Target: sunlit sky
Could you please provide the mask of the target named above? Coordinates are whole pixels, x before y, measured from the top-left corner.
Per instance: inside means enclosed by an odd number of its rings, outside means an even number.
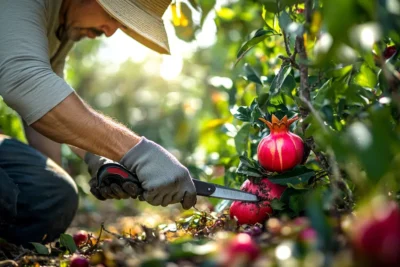
[[[139,63],[152,58],[162,58],[162,63],[159,65],[154,67],[158,68],[160,76],[167,80],[172,80],[178,77],[181,72],[183,65],[183,59],[190,56],[197,47],[207,47],[211,45],[215,42],[216,32],[216,26],[214,22],[215,12],[210,12],[204,24],[203,29],[196,37],[196,40],[190,43],[185,42],[177,38],[174,33],[174,29],[171,20],[172,13],[170,7],[165,13],[163,18],[168,36],[171,53],[171,55],[160,55],[137,42],[119,30],[110,38],[104,38],[104,45],[100,50],[98,55],[101,61],[108,63],[111,72],[112,71],[117,70],[120,64],[129,59]],[[222,6],[220,5],[227,1],[219,1],[217,6]],[[194,12],[194,16],[199,15]]]

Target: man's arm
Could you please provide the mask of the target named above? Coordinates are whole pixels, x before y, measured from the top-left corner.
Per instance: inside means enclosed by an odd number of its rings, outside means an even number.
[[[57,142],[69,144],[85,150],[95,154],[104,156],[115,161],[119,161],[127,151],[138,143],[140,138],[126,127],[95,111],[87,105],[74,93],[72,93],[42,117],[31,125],[36,131]]]
[[[29,144],[30,145],[51,159],[59,165],[61,166],[61,144],[54,141],[41,134],[31,127],[29,126],[24,122],[24,126],[25,134]]]

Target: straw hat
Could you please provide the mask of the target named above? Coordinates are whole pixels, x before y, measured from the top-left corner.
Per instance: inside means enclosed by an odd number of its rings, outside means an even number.
[[[97,0],[98,3],[114,18],[124,26],[120,28],[127,34],[142,44],[155,51],[162,54],[170,54],[167,35],[162,18],[163,15],[170,4],[172,0]]]

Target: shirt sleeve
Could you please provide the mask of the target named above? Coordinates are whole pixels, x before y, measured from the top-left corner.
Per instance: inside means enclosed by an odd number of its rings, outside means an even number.
[[[0,94],[8,105],[19,113],[25,122],[29,125],[38,120],[63,100],[74,91],[66,82],[53,71],[50,64],[48,48],[48,42],[46,28],[46,19],[44,1],[36,0],[2,0],[0,3],[0,32],[2,37],[0,39]]]

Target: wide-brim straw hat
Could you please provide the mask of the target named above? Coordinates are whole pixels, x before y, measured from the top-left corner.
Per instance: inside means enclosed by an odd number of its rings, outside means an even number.
[[[147,47],[161,54],[170,54],[170,52],[167,35],[162,18],[163,15],[170,4],[172,0],[96,0],[109,14],[123,25],[121,28],[125,33]]]

